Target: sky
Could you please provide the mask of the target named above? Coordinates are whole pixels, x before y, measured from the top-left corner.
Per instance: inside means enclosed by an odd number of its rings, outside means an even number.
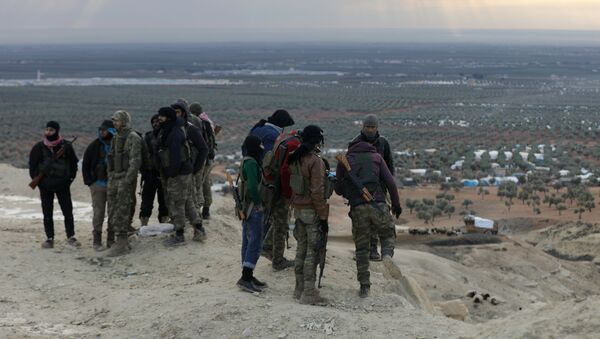
[[[441,39],[470,37],[473,30],[485,30],[495,37],[499,34],[505,38],[523,39],[522,35],[508,31],[529,30],[533,40],[542,31],[571,31],[563,39],[596,40],[595,35],[588,31],[600,31],[600,0],[0,0],[0,43],[77,42],[155,42],[270,41],[366,40],[370,41],[402,39],[436,38]],[[478,34],[477,38],[485,40],[486,35]]]

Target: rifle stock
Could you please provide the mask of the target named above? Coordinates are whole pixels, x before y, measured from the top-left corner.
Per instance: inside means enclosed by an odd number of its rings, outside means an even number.
[[[362,197],[368,202],[373,202],[374,198],[371,194],[367,189],[366,187],[365,187],[356,180],[355,179],[351,173],[351,167],[349,163],[345,154],[344,153],[340,153],[335,156],[336,161],[337,160],[342,164],[348,173],[349,176],[353,182],[356,187],[357,188],[361,190]]]

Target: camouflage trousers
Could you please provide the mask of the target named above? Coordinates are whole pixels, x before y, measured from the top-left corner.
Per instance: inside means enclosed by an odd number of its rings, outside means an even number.
[[[271,216],[271,226],[267,232],[264,243],[263,248],[268,251],[272,251],[272,260],[273,264],[279,264],[284,258],[284,253],[286,245],[286,237],[289,230],[289,202],[282,198],[275,201],[272,207]]]
[[[373,204],[365,204],[352,207],[349,215],[352,220],[352,234],[355,244],[356,252],[357,278],[360,284],[370,285],[369,258],[370,242],[373,234],[378,235],[381,242],[382,250],[382,256],[385,255],[393,256],[394,252],[395,242],[394,223],[387,204],[385,203],[378,203],[376,208]]]
[[[294,236],[297,242],[297,249],[295,261],[295,274],[297,278],[304,281],[304,290],[314,289],[316,279],[317,257],[315,249],[319,234],[319,218],[315,210],[310,208],[306,209],[295,209],[294,214],[296,221],[295,220]]]
[[[203,207],[210,207],[212,203],[212,193],[211,189],[212,185],[212,179],[210,174],[214,166],[212,161],[210,161],[204,166],[203,175],[202,189]]]
[[[202,222],[199,216],[196,212],[196,208],[193,201],[192,182],[192,174],[180,175],[173,178],[167,178],[166,181],[165,198],[168,208],[170,217],[174,225],[175,231],[183,231],[185,227],[185,219],[187,218],[193,226],[194,225]]]
[[[135,191],[137,183],[137,179],[132,183],[127,183],[125,177],[113,177],[108,181],[107,194],[108,224],[108,230],[113,230],[117,236],[122,235],[127,235],[128,229],[132,221],[133,212],[135,209]]]
[[[203,186],[204,174],[204,170],[199,170],[198,172],[192,175],[192,180],[193,184],[192,187],[192,191],[194,203],[197,213],[201,213],[201,210],[204,203]]]

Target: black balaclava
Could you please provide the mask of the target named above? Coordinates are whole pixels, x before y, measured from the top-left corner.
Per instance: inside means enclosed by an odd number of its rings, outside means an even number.
[[[263,148],[261,146],[261,139],[255,136],[251,135],[250,135],[245,138],[245,139],[243,143],[243,147],[246,151],[246,155],[251,157],[255,159],[260,165],[261,162],[261,157],[263,152]]]
[[[55,133],[49,136],[47,136],[47,139],[50,141],[54,141],[58,139],[60,130],[60,125],[58,122],[54,121],[49,121],[48,123],[47,121],[46,127],[49,127],[55,129]]]
[[[281,128],[283,128],[294,125],[294,120],[286,110],[281,109],[276,111],[267,119],[268,122]]]
[[[302,143],[294,152],[289,155],[288,162],[292,164],[298,161],[307,154],[315,149],[316,145],[317,145],[324,141],[323,132],[321,128],[315,125],[307,125],[300,134],[302,139]]]

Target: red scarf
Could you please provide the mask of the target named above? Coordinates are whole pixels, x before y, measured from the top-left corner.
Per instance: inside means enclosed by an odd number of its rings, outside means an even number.
[[[54,147],[55,147],[61,143],[64,139],[63,137],[59,135],[57,139],[53,141],[48,140],[46,135],[44,135],[43,140],[43,144],[47,147],[52,151]]]

